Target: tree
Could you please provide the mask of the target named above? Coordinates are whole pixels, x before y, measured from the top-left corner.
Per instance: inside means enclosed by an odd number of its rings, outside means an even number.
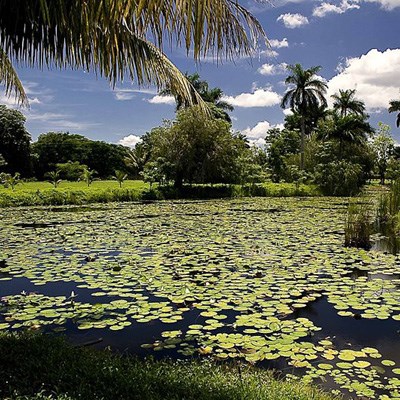
[[[223,119],[230,123],[231,119],[227,111],[233,111],[234,107],[226,101],[221,100],[223,96],[223,90],[217,87],[210,89],[207,81],[200,79],[200,76],[197,72],[189,76],[186,72],[185,76],[203,100],[207,103],[211,110],[212,115],[216,118]],[[192,104],[182,97],[183,96],[175,95],[176,107],[177,110],[184,108],[190,107]],[[161,95],[171,95],[173,91],[168,88],[161,92]]]
[[[378,122],[378,131],[374,138],[372,145],[373,149],[375,153],[376,160],[376,164],[380,178],[380,182],[383,186],[385,183],[385,178],[388,162],[392,154],[394,146],[394,141],[390,133],[390,127],[382,122]]]
[[[333,109],[338,112],[341,117],[346,117],[349,113],[354,114],[360,116],[364,116],[365,112],[365,106],[364,102],[355,98],[356,89],[351,89],[345,90],[339,89],[339,92],[331,96],[334,101],[333,105]]]
[[[138,2],[118,0],[33,0],[28,2],[20,0],[6,0],[0,2],[0,82],[5,84],[7,93],[14,91],[22,102],[27,102],[27,97],[11,61],[33,67],[49,67],[83,69],[106,77],[113,85],[126,76],[138,84],[154,84],[160,88],[169,87],[175,94],[183,97],[191,104],[195,102],[203,103],[184,76],[162,51],[164,40],[178,44],[184,43],[187,52],[193,51],[195,61],[210,52],[216,57],[226,56],[230,58],[243,54],[250,55],[253,49],[255,42],[266,37],[261,24],[238,2],[227,0],[211,0],[206,3],[202,0],[159,0]]]
[[[157,176],[163,181],[173,181],[176,188],[181,188],[184,182],[189,183],[225,183],[238,181],[240,172],[239,158],[244,151],[249,151],[247,143],[238,135],[231,132],[229,122],[200,114],[197,106],[178,111],[175,122],[165,121],[164,126],[153,129],[150,133],[143,136],[143,144],[149,147],[150,160],[152,167],[150,172],[145,166],[144,170],[153,177]]]
[[[328,85],[316,76],[316,75],[322,67],[317,66],[304,70],[300,64],[293,65],[288,65],[287,68],[291,74],[286,78],[285,83],[292,86],[284,95],[281,102],[281,107],[285,109],[288,105],[293,112],[297,112],[300,116],[301,122],[301,138],[300,155],[301,159],[299,168],[304,169],[304,156],[305,136],[309,133],[306,129],[306,117],[310,109],[315,109],[321,106],[326,106],[327,102],[324,96]]]
[[[398,113],[396,121],[396,126],[399,127],[400,127],[400,100],[393,100],[391,101],[390,101],[388,110],[390,114],[391,113],[394,112],[398,112]]]
[[[323,140],[337,140],[339,143],[339,149],[338,158],[342,159],[344,143],[351,144],[349,143],[362,144],[366,142],[369,135],[373,133],[373,129],[370,124],[366,121],[364,116],[354,114],[344,115],[333,112],[329,118],[328,118],[319,125],[318,137]]]
[[[30,143],[31,137],[25,127],[25,118],[23,114],[16,110],[7,108],[5,105],[0,105],[0,152],[4,161],[2,166],[0,168],[4,171],[13,174],[17,172],[17,171],[24,175],[29,175],[31,167],[30,158]]]
[[[17,171],[14,175],[7,173],[2,172],[4,173],[0,173],[0,183],[4,185],[4,187],[8,188],[9,186],[14,191],[15,186],[21,183],[20,175]]]
[[[56,169],[57,164],[65,164],[69,162],[73,163],[77,162],[97,171],[100,178],[106,178],[111,177],[116,169],[124,169],[125,165],[124,158],[127,156],[129,149],[123,146],[99,141],[91,140],[81,135],[64,132],[49,132],[39,136],[38,140],[32,146],[32,152],[34,155],[34,165],[35,175],[38,179],[42,179],[46,172]]]

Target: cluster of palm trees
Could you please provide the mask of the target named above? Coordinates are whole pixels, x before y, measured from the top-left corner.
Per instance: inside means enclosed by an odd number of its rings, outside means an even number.
[[[304,170],[304,157],[305,137],[310,134],[313,128],[318,120],[325,120],[325,125],[319,131],[319,135],[321,139],[329,140],[336,139],[339,143],[339,157],[340,159],[343,151],[343,146],[346,142],[353,143],[364,143],[373,131],[372,126],[367,122],[368,116],[365,111],[365,107],[364,103],[356,98],[356,91],[351,89],[341,90],[332,96],[333,102],[333,110],[327,110],[327,106],[326,93],[328,88],[326,83],[316,75],[321,70],[320,66],[312,67],[304,70],[300,64],[287,66],[290,73],[284,82],[291,86],[282,98],[281,105],[284,108],[289,107],[293,113],[298,115],[300,119],[301,145],[300,152],[300,168]],[[400,102],[398,102],[397,106],[400,106]]]

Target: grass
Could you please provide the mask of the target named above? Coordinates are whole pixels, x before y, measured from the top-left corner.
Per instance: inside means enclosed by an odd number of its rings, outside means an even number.
[[[0,207],[42,205],[77,205],[93,203],[103,203],[119,201],[129,201],[175,199],[183,198],[198,199],[221,198],[247,196],[279,197],[300,196],[317,196],[321,194],[315,185],[301,185],[297,188],[295,184],[285,183],[276,184],[272,183],[267,183],[242,187],[238,185],[187,185],[179,190],[169,186],[165,187],[154,186],[151,190],[149,184],[142,181],[125,181],[120,189],[118,181],[94,181],[89,188],[84,182],[62,182],[56,189],[50,182],[28,182],[17,185],[15,189],[0,187]]]
[[[354,247],[367,249],[371,249],[371,242],[370,237],[372,233],[371,214],[371,205],[367,198],[361,198],[361,202],[358,198],[356,201],[349,204],[345,224],[345,246],[350,247]]]
[[[176,400],[180,399],[191,400],[331,400],[335,398],[316,388],[297,381],[286,382],[274,379],[271,372],[244,365],[226,364],[217,364],[209,360],[199,361],[162,361],[146,360],[114,354],[108,350],[98,350],[80,347],[73,347],[60,337],[52,337],[36,334],[8,334],[0,334],[0,397],[6,399],[59,399],[68,400],[73,399]]]

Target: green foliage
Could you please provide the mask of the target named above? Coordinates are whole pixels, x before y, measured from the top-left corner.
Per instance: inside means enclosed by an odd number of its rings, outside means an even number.
[[[82,175],[82,174],[87,167],[86,165],[82,165],[79,161],[69,161],[65,163],[57,163],[56,166],[57,171],[59,171],[60,177],[65,180],[72,181],[77,181]]]
[[[200,113],[198,108],[192,107],[178,112],[175,122],[165,122],[164,126],[156,128],[143,137],[143,144],[148,150],[150,157],[144,169],[143,174],[145,180],[151,182],[157,181],[162,183],[172,181],[175,187],[182,187],[183,183],[225,183],[238,182],[240,178],[240,158],[247,152],[251,158],[250,151],[244,139],[239,135],[232,134],[228,123],[220,119],[211,118]]]
[[[375,154],[376,160],[376,165],[379,175],[381,184],[385,184],[386,172],[389,160],[393,152],[394,148],[394,141],[391,135],[389,126],[380,122],[378,124],[378,131],[375,136],[372,145],[373,150]]]
[[[114,176],[114,177],[117,181],[121,189],[123,182],[127,179],[127,175],[124,171],[118,170],[116,170]]]
[[[314,177],[315,183],[318,184],[325,195],[342,196],[351,196],[357,194],[359,191],[363,182],[360,178],[362,170],[361,166],[344,160],[340,161],[334,161],[323,164],[319,164],[316,168]]]
[[[21,183],[20,175],[17,171],[14,175],[12,175],[8,173],[0,173],[0,183],[6,188],[10,187],[13,191],[15,188],[17,184]]]
[[[58,170],[54,171],[51,171],[46,173],[46,177],[47,177],[49,182],[55,187],[53,188],[57,188],[59,184],[60,184],[62,180],[60,178],[60,171]]]
[[[13,174],[19,172],[26,177],[31,173],[30,150],[30,143],[31,137],[25,127],[25,118],[22,113],[16,110],[7,108],[5,105],[0,105],[0,149],[2,161],[0,168],[1,171]]]
[[[350,203],[348,207],[345,223],[345,246],[350,247],[354,247],[368,249],[371,247],[370,237],[372,232],[371,213],[371,204],[363,199],[358,199],[355,201]]]
[[[97,173],[97,171],[93,170],[88,169],[90,168],[85,168],[82,173],[81,176],[81,181],[82,179],[86,183],[88,187],[92,184],[94,177]]]
[[[128,153],[128,149],[122,146],[89,139],[80,135],[61,132],[51,132],[40,135],[37,141],[32,146],[35,174],[38,179],[42,179],[46,172],[53,170],[59,164],[63,164],[72,163],[70,170],[66,165],[68,172],[76,173],[79,171],[72,171],[73,167],[79,169],[75,161],[97,171],[100,178],[107,178],[113,175],[116,169],[123,170],[125,166],[124,160]]]
[[[117,399],[164,400],[168,399],[205,400],[310,400],[334,400],[333,396],[324,393],[318,389],[300,382],[287,382],[276,380],[271,372],[242,365],[228,364],[220,365],[209,360],[199,361],[155,361],[150,359],[144,360],[130,356],[121,356],[106,350],[101,351],[87,348],[72,347],[64,340],[46,335],[12,334],[7,335],[1,334],[0,339],[0,392],[9,399],[21,400],[25,398],[66,400],[79,398],[112,400]]]

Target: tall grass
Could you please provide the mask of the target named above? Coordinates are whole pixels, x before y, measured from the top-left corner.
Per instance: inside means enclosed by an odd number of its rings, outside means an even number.
[[[367,249],[371,248],[371,242],[370,237],[373,232],[371,218],[372,203],[366,199],[357,199],[349,204],[345,222],[345,246],[350,247],[354,247]]]

